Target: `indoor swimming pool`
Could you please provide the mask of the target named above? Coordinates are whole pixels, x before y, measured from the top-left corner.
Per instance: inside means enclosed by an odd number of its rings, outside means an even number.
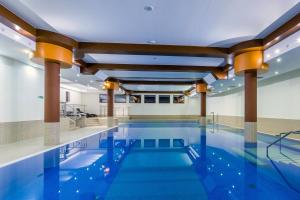
[[[257,147],[245,147],[243,135],[241,130],[220,126],[207,125],[206,128],[193,121],[170,121],[168,122],[131,122],[110,130],[38,155],[4,167],[0,169],[0,199],[6,200],[57,199],[88,200],[97,199],[120,200],[153,200],[210,199],[214,200],[233,199],[300,199],[300,144],[294,141],[286,140],[282,142],[282,152],[280,153],[278,145],[272,146],[269,153],[270,158],[266,158],[266,146],[277,138],[275,137],[259,134]]]

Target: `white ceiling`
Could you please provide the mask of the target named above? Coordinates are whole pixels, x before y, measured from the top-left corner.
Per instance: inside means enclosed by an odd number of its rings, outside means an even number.
[[[130,55],[108,54],[87,54],[84,59],[85,62],[90,63],[99,63],[122,64],[134,64],[157,65],[177,65],[200,66],[219,66],[224,62],[224,58],[199,57],[195,57],[173,56],[167,56],[145,55]]]
[[[254,38],[266,29],[280,17],[297,4],[300,0],[206,0],[133,0],[129,1],[119,0],[87,0],[81,1],[59,0],[0,0],[0,3],[6,6],[17,14],[37,27],[50,30],[55,30],[61,33],[72,37],[81,41],[104,42],[139,43],[146,43],[153,40],[160,44],[188,45],[203,46],[221,46],[228,47],[238,42]],[[155,9],[151,12],[144,11],[144,7],[149,5]]]

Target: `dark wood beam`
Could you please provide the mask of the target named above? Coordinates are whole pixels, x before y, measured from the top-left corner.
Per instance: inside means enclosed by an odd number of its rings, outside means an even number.
[[[130,90],[130,92],[131,94],[138,93],[153,94],[151,93],[156,94],[183,94],[183,92],[181,91],[136,91]]]
[[[265,46],[265,49],[270,47],[286,38],[287,37],[300,30],[300,13],[299,13],[287,22],[278,28],[270,34],[263,39],[263,42]]]
[[[35,40],[36,30],[33,26],[22,19],[10,11],[6,8],[4,6],[0,5],[0,22],[13,29],[19,33],[32,40]],[[20,28],[16,29],[16,27],[17,26]]]
[[[87,64],[87,68],[90,70],[94,71],[101,70],[105,70],[126,71],[150,71],[171,72],[208,72],[206,73],[223,71],[223,67],[213,66],[190,66],[170,65],[144,65],[124,64]]]
[[[140,44],[133,44],[111,43],[96,43],[80,42],[78,45],[78,50],[84,53],[108,54],[120,54],[141,55],[145,55],[168,56],[178,56],[201,57],[210,57],[227,58],[229,52],[227,48],[211,47],[186,46],[170,45],[162,45]]]
[[[124,80],[120,80],[118,81],[122,84],[129,85],[191,85],[197,82],[194,81],[141,81],[143,80],[139,81]]]

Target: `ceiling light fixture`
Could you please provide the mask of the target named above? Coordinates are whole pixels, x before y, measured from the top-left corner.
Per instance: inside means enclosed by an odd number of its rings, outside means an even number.
[[[156,40],[151,40],[146,43],[152,44],[156,44]]]
[[[154,7],[150,5],[148,5],[144,7],[144,10],[148,12],[149,12],[153,11]]]
[[[16,25],[15,24],[15,29],[18,31],[21,29],[20,26]]]
[[[235,78],[233,78],[232,81],[235,81]]]
[[[300,36],[298,39],[297,37],[297,42],[300,43]]]
[[[277,71],[275,71],[274,74],[277,75],[280,73]]]
[[[276,49],[275,52],[277,54],[281,53],[280,52],[280,49]]]
[[[79,73],[75,76],[79,77],[81,75]]]
[[[221,83],[220,86],[223,87],[223,83]]]
[[[266,57],[269,58],[272,56],[269,54],[267,54]]]
[[[239,83],[238,86],[239,87],[241,87],[243,85]]]
[[[282,59],[281,58],[277,58],[276,60],[279,64],[280,63]]]

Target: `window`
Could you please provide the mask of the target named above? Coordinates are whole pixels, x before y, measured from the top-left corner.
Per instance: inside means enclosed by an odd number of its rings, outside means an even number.
[[[155,139],[145,139],[144,142],[144,147],[147,148],[155,148]]]
[[[70,92],[68,91],[66,91],[66,97],[65,95],[66,99],[66,102],[70,102]]]
[[[173,98],[173,103],[176,104],[183,104],[185,100],[184,95],[174,95]]]
[[[159,103],[170,103],[170,95],[159,95]]]
[[[129,103],[141,103],[141,95],[130,95],[129,98]]]
[[[167,148],[170,147],[170,139],[159,139],[159,147],[163,148]]]
[[[126,95],[118,94],[116,95],[115,96],[115,101],[114,99],[115,103],[126,103]]]
[[[145,95],[144,98],[144,103],[156,103],[156,96],[154,95]]]
[[[107,103],[107,95],[105,94],[100,94],[99,97],[99,102],[102,103]]]

